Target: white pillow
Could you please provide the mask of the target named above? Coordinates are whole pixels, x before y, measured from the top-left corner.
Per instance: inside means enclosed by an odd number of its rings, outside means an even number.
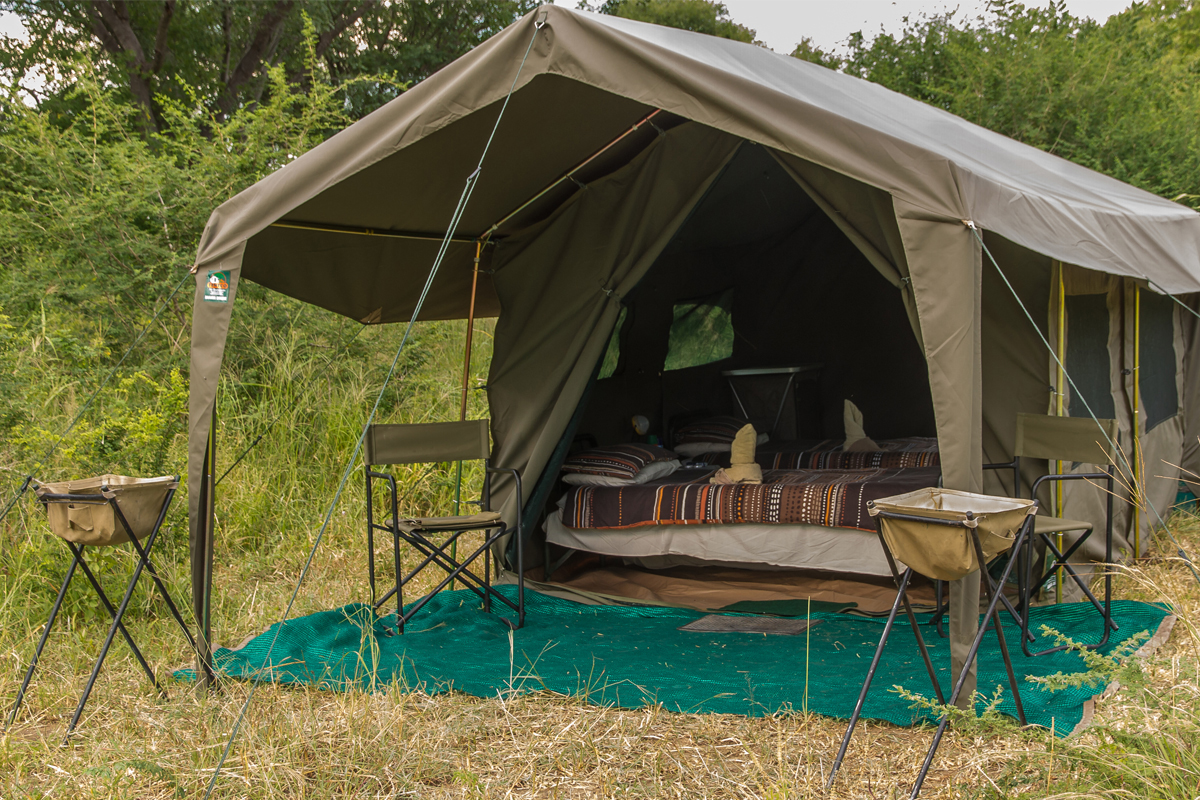
[[[580,473],[563,473],[562,478],[566,484],[580,486],[629,486],[642,484],[654,479],[670,475],[680,468],[681,462],[677,460],[652,462],[639,471],[636,477],[630,479]]]
[[[730,452],[732,442],[692,442],[675,445],[672,450],[678,454],[689,458],[710,453]],[[769,441],[769,433],[759,433],[756,440],[756,446],[760,446]]]

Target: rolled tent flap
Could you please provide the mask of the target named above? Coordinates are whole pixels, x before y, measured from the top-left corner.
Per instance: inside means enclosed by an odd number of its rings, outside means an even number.
[[[505,239],[494,256],[494,281],[502,310],[497,325],[488,387],[497,465],[521,469],[525,494],[531,492],[568,424],[610,336],[623,297],[640,280],[740,144],[740,139],[691,123],[669,130],[625,167],[590,184],[545,221]],[[510,521],[514,507],[510,485],[497,480],[494,490]]]
[[[205,469],[209,457],[210,432],[221,366],[234,302],[236,298],[245,243],[197,267],[196,272],[196,289],[194,294],[190,362],[188,473],[187,480],[193,610],[199,625],[198,645],[201,659],[207,663],[210,644],[210,591],[213,533],[210,529],[213,487],[204,485],[210,471]],[[206,669],[198,669],[198,675],[207,676]]]
[[[982,251],[974,232],[961,220],[941,218],[895,198],[896,217],[906,252],[928,368],[936,422],[944,487],[977,493],[982,491],[982,404],[981,307]],[[978,571],[950,584],[951,653],[954,675],[961,670],[978,627],[979,575]],[[968,708],[975,689],[975,667],[973,663],[959,705]]]

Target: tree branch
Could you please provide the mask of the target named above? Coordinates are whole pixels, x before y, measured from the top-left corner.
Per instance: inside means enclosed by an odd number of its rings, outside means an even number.
[[[158,126],[154,114],[152,90],[149,80],[151,73],[143,49],[131,22],[127,3],[123,0],[96,0],[96,2],[86,4],[93,29],[104,48],[114,55],[127,57],[131,61],[128,73],[129,88],[134,99],[143,110],[143,126],[146,132],[158,131]],[[165,44],[166,29],[160,22],[160,33]]]
[[[218,103],[219,110],[225,115],[237,105],[237,90],[247,82],[256,72],[274,44],[278,42],[277,34],[294,5],[294,0],[276,0],[269,11],[259,20],[253,39],[242,57],[225,82],[225,91]]]
[[[360,19],[367,9],[374,5],[374,0],[368,0],[361,3],[350,13],[340,18],[326,31],[319,35],[316,47],[316,57],[321,58],[332,42]],[[341,5],[342,9],[350,8],[351,0],[347,0]]]
[[[160,17],[156,33],[154,49],[154,57],[151,69],[152,74],[156,74],[160,71],[167,52],[167,34],[178,0],[165,0],[163,11]]]

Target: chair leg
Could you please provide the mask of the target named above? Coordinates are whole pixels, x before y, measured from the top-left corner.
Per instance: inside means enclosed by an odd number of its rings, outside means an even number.
[[[400,547],[400,533],[397,527],[393,532],[393,548],[395,579],[396,605],[397,609],[396,616],[396,632],[401,635],[404,631],[405,619],[403,605],[402,578],[402,569]]]
[[[16,718],[45,646],[70,584],[73,578],[79,559],[78,554],[73,556],[64,581],[57,595],[38,643],[30,665],[25,675],[14,704],[5,726],[5,731],[12,725]]]

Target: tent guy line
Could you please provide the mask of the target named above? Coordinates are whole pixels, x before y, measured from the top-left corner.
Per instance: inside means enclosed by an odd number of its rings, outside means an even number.
[[[268,664],[284,622],[289,619],[296,599],[351,474],[356,464],[367,433],[372,424],[426,299],[482,171],[483,165],[535,40],[544,23],[544,16],[535,24],[533,33],[476,167],[468,177],[444,237],[391,364],[361,431],[317,535],[308,554],[286,608],[264,657],[264,662]],[[205,800],[211,796],[223,766],[231,751],[259,683],[253,681],[204,794]]]
[[[1113,441],[1061,360],[1038,326],[1024,303],[982,238],[976,225],[970,220],[963,220],[963,224],[971,230],[982,248],[1019,305],[1068,382],[1071,388],[1095,423],[1108,444],[1124,464],[1125,468],[1132,472],[1133,468],[1123,450]],[[1166,531],[1176,546],[1177,552],[1187,565],[1197,582],[1200,583],[1200,575],[1197,571],[1192,560],[1170,530],[1154,503],[1146,493],[1142,492],[1143,500],[1154,514],[1161,529]]]

